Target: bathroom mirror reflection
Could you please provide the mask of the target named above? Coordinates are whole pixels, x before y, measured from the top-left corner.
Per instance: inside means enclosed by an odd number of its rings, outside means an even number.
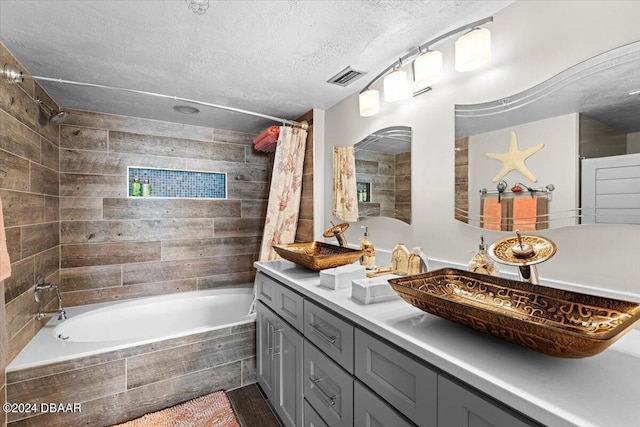
[[[388,217],[393,218],[411,224],[411,152],[412,130],[407,126],[394,126],[382,129],[369,135],[354,145],[359,219],[374,217]]]
[[[506,231],[515,230],[536,230],[590,223],[609,223],[640,224],[640,72],[640,40],[601,54],[578,64],[536,86],[507,98],[476,105],[456,105],[455,180],[455,219],[478,227]],[[512,165],[518,168],[507,171]]]

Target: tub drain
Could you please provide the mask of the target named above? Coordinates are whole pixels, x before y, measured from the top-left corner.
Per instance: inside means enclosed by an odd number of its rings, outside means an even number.
[[[59,334],[58,337],[59,339],[64,340],[68,340],[69,338],[69,336],[64,336],[61,334]]]

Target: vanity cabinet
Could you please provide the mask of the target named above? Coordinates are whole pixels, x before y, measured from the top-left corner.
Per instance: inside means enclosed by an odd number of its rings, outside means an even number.
[[[258,381],[282,422],[287,427],[301,426],[303,421],[302,372],[303,338],[301,334],[259,300],[256,304],[257,356],[257,373]]]

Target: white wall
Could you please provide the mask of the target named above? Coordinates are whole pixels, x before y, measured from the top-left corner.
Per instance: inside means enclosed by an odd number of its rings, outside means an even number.
[[[317,217],[321,229],[336,219],[331,214],[332,193],[330,151],[334,145],[350,145],[377,129],[404,124],[413,128],[412,177],[412,224],[408,225],[396,220],[377,218],[363,221],[369,228],[372,242],[379,248],[390,249],[400,240],[410,247],[421,245],[429,257],[460,263],[467,263],[482,231],[454,220],[454,105],[492,101],[524,90],[579,62],[611,49],[640,39],[640,1],[517,1],[495,15],[493,24],[488,25],[492,32],[493,59],[488,67],[467,73],[456,73],[453,67],[453,39],[438,46],[445,56],[445,77],[432,91],[412,99],[393,104],[383,103],[381,114],[367,118],[359,117],[357,94],[326,111],[324,147],[325,158],[324,167],[324,217]],[[640,295],[640,227],[595,225],[562,228],[539,233],[555,240],[559,252],[551,259],[538,267],[542,279],[552,279],[602,287]],[[350,244],[359,242],[361,224],[355,223],[346,233]],[[504,237],[504,233],[485,231],[488,241]],[[414,46],[397,46],[399,55]]]

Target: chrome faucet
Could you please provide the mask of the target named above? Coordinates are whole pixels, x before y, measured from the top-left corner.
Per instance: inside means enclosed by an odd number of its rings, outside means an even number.
[[[35,293],[35,298],[37,302],[40,302],[42,294],[44,291],[48,292],[52,290],[56,291],[58,302],[58,309],[54,311],[50,311],[46,312],[40,309],[36,315],[36,319],[39,320],[45,319],[44,318],[49,315],[58,315],[58,320],[66,320],[66,312],[62,305],[62,299],[60,291],[57,285],[51,284],[45,284],[43,276],[39,276],[36,278]]]

